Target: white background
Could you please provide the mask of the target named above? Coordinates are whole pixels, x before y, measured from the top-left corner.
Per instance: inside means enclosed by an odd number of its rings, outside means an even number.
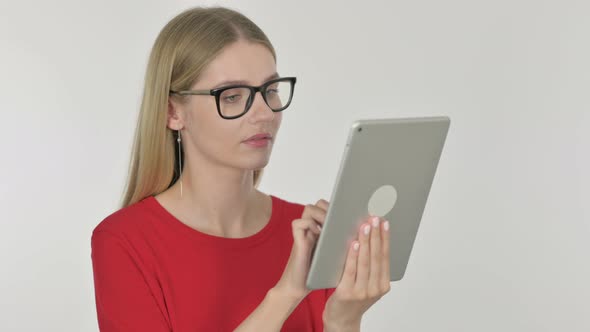
[[[313,203],[320,198],[329,199],[350,123],[357,118],[447,115],[453,119],[405,278],[365,314],[361,329],[368,331],[590,331],[590,75],[590,1],[475,1],[471,0],[363,1],[246,1],[219,2],[244,12],[266,32],[277,49],[279,73],[299,77],[294,102],[287,111],[260,189],[299,203]],[[149,51],[162,26],[183,9],[203,3],[196,1],[1,1],[0,6],[0,140],[2,155],[0,165],[0,331],[97,331],[90,252],[91,230],[116,208],[121,197]]]

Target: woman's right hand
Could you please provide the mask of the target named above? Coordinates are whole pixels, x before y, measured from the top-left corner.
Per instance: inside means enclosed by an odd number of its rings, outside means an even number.
[[[305,286],[310,267],[312,250],[319,237],[320,229],[324,222],[329,204],[326,200],[321,199],[314,205],[310,204],[306,205],[300,219],[293,220],[292,225],[293,236],[294,240],[290,256],[282,275],[280,279],[274,288],[287,295],[298,300],[302,300],[312,291]]]

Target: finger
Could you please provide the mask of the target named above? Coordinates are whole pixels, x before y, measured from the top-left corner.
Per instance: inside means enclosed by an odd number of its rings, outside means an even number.
[[[321,208],[326,211],[327,211],[329,206],[329,202],[324,199],[321,199],[317,201],[315,205]]]
[[[355,283],[355,288],[360,291],[365,292],[367,291],[369,274],[370,268],[370,252],[369,241],[370,237],[371,227],[370,223],[364,222],[361,226],[358,237],[360,242],[359,255],[357,265],[357,275]]]
[[[320,224],[320,231],[325,221],[325,216],[327,215],[327,211],[329,207],[329,202],[323,199],[321,199],[316,202],[316,206],[317,206],[324,210],[325,214],[323,219],[317,222],[321,223]]]
[[[382,238],[382,262],[381,277],[381,281],[383,289],[389,289],[390,283],[390,234],[389,227],[391,227],[389,221],[385,220],[382,224],[382,233],[381,231]]]
[[[359,241],[354,240],[349,247],[349,248],[342,277],[338,287],[342,287],[345,288],[350,289],[354,288],[357,271],[357,263],[359,251],[358,250],[360,245]]]
[[[322,208],[311,204],[307,204],[302,214],[301,220],[302,219],[311,219],[313,220],[321,226],[324,222],[326,215],[326,210],[322,209]]]
[[[314,220],[309,218],[307,219],[297,219],[292,222],[293,235],[296,241],[297,239],[304,240],[308,236],[313,235],[318,236],[320,232]]]
[[[382,250],[381,247],[381,219],[377,216],[371,217],[371,225],[372,227],[370,237],[370,266],[369,275],[368,290],[369,294],[376,296],[380,293],[381,281]]]

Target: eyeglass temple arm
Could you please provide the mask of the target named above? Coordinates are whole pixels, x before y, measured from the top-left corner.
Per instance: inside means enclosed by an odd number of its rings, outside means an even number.
[[[180,95],[212,95],[211,91],[209,90],[190,90],[176,91],[170,90],[170,93],[172,93]]]

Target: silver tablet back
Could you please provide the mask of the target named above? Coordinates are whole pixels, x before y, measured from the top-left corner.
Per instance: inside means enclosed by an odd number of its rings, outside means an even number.
[[[450,117],[410,118],[358,120],[352,124],[336,181],[330,200],[330,204],[321,234],[314,250],[306,286],[311,289],[335,288],[341,279],[348,247],[358,236],[358,230],[365,217],[369,215],[379,215],[390,221],[390,265],[391,281],[401,280],[405,271],[445,141],[450,123]]]

